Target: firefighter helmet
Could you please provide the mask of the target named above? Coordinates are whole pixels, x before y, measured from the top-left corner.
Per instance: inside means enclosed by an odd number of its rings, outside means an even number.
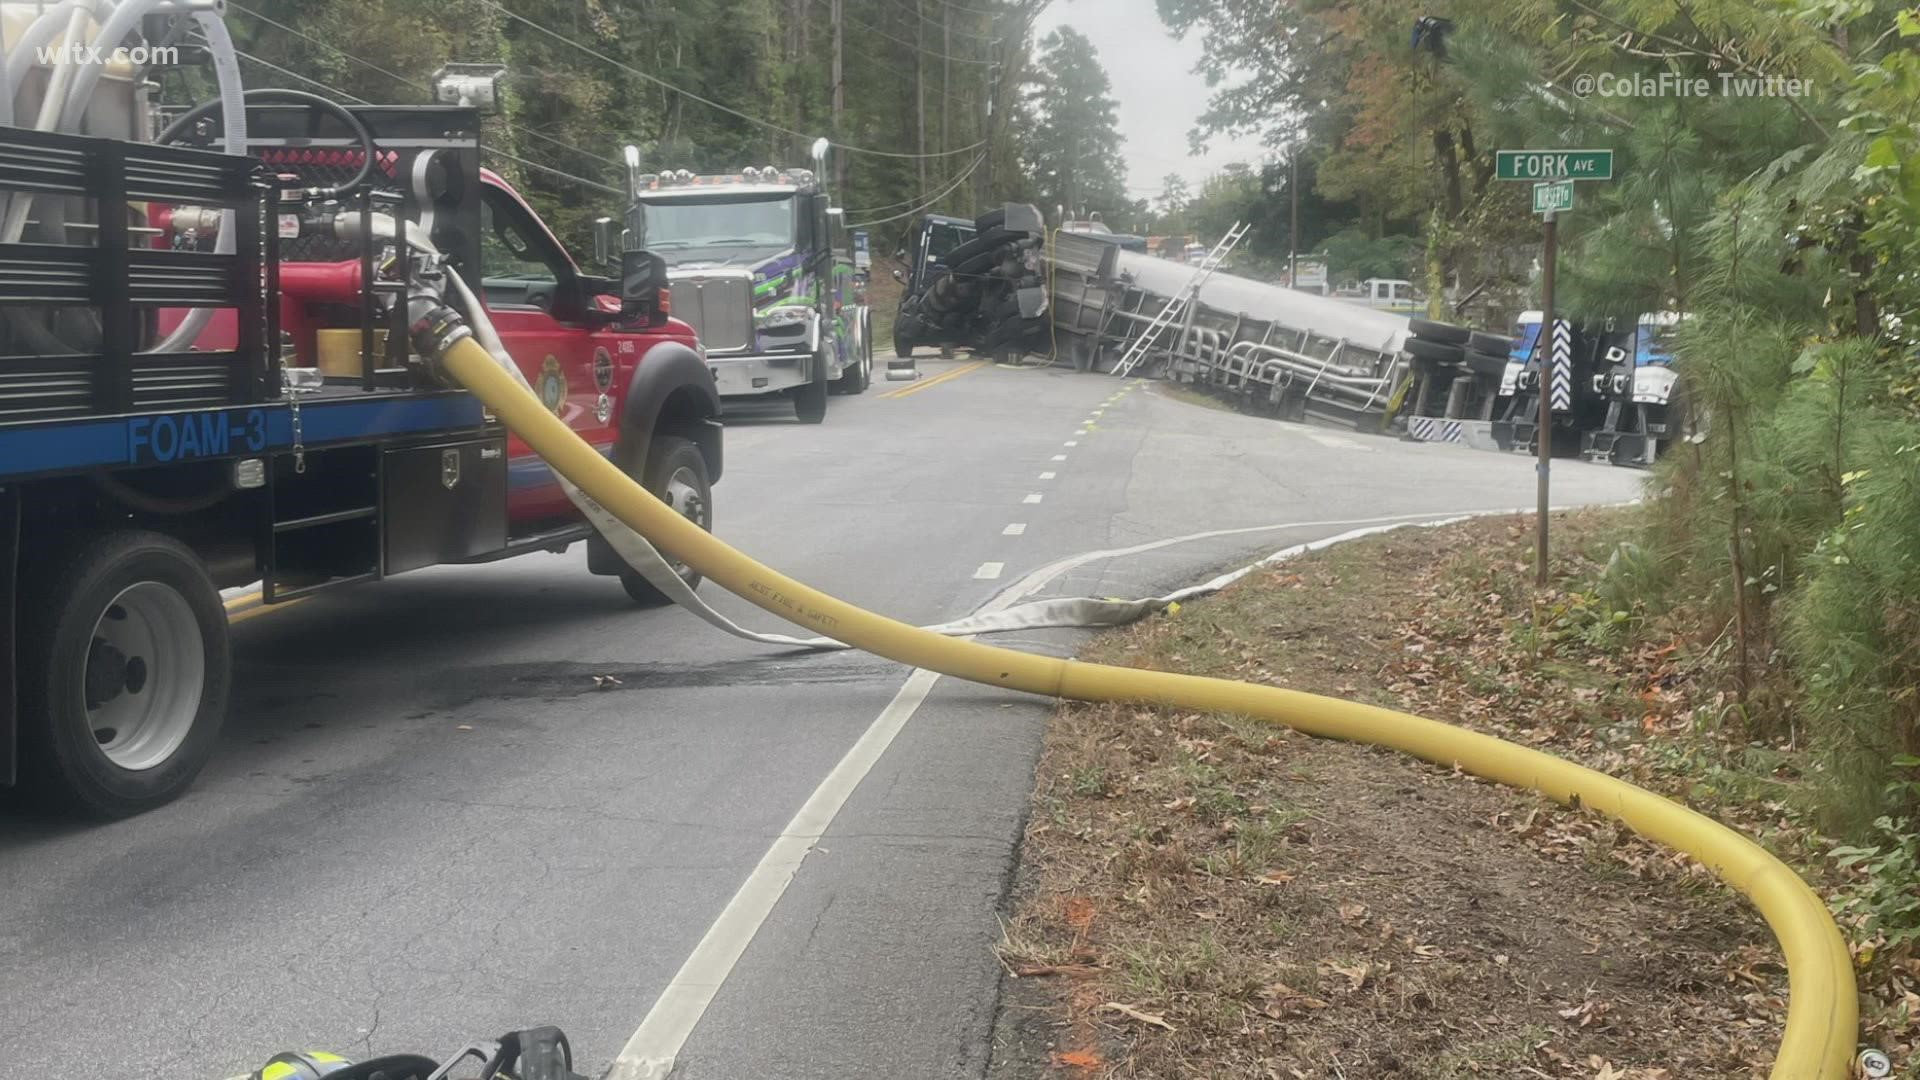
[[[352,1062],[338,1055],[322,1051],[279,1052],[251,1076],[251,1080],[317,1080],[348,1067]]]

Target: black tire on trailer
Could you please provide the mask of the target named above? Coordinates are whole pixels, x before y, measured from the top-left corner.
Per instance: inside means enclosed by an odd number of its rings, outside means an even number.
[[[1498,377],[1504,373],[1508,360],[1507,354],[1494,354],[1468,349],[1463,351],[1463,360],[1468,369],[1479,375]]]
[[[1477,331],[1471,331],[1465,349],[1503,357],[1509,354],[1514,341],[1507,336]]]
[[[872,385],[872,379],[874,352],[871,314],[869,310],[862,315],[861,342],[859,353],[859,361],[862,373],[860,387],[855,393],[862,393]]]
[[[957,246],[940,257],[942,264],[954,273],[973,273],[980,272],[997,261],[999,248],[1007,243],[1025,238],[1028,234],[996,227],[982,231],[971,240]]]
[[[976,218],[974,223],[977,230],[982,233],[992,230],[1001,228],[1005,222],[1005,208],[1003,207],[985,213]]]
[[[1497,355],[1505,355],[1511,352],[1515,340],[1507,335],[1475,330],[1470,333],[1468,342],[1462,348]]]
[[[197,555],[173,538],[143,529],[81,535],[45,556],[35,556],[22,579],[19,690],[23,781],[38,795],[71,811],[102,819],[127,817],[160,806],[184,792],[213,754],[227,709],[231,672],[227,616],[218,591]]]
[[[1462,351],[1459,345],[1438,343],[1418,337],[1409,337],[1404,344],[1405,351],[1416,358],[1442,363],[1459,363],[1462,359]]]
[[[713,508],[711,483],[705,458],[695,443],[680,436],[660,435],[650,442],[640,481],[647,490],[705,530],[711,531]],[[619,575],[622,586],[634,602],[643,606],[656,607],[671,603],[671,599],[631,567],[624,567]],[[684,564],[672,563],[678,575],[691,588],[698,588],[701,576]]]
[[[1409,323],[1411,332],[1416,337],[1439,343],[1459,345],[1468,342],[1471,331],[1467,328],[1420,318],[1412,318]]]
[[[837,395],[850,396],[862,394],[870,384],[870,362],[871,352],[870,343],[865,343],[866,335],[862,332],[861,339],[855,343],[852,362],[842,369],[841,374],[831,383],[831,392]]]
[[[823,422],[826,414],[829,383],[826,373],[826,359],[823,353],[813,356],[814,370],[809,382],[797,388],[793,393],[796,419],[803,424],[817,424]]]

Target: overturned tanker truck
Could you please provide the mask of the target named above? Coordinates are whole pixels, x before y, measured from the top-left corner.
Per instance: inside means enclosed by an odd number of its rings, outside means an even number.
[[[971,237],[958,234],[964,219],[932,214],[914,226],[900,278],[907,286],[896,325],[896,351],[904,360],[919,345],[964,346],[1002,357],[1013,352],[1045,355],[1079,370],[1171,378],[1235,399],[1244,411],[1378,431],[1397,407],[1414,374],[1403,348],[1410,333],[1408,318],[1218,271],[1225,244],[1197,266],[1129,250],[1097,233],[1046,229],[1036,208],[1014,204],[979,219]]]
[[[1043,260],[1045,228],[1040,212],[1032,205],[1011,204],[972,220],[945,215],[927,215],[917,222],[904,253],[909,269],[894,274],[906,286],[894,327],[895,364],[891,371],[910,364],[916,346],[966,347],[1002,360],[1021,354],[1046,351],[1049,333]]]

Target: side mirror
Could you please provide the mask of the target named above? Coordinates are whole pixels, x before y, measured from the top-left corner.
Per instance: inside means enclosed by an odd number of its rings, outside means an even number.
[[[621,252],[620,312],[623,319],[634,319],[647,314],[655,325],[663,324],[670,311],[667,300],[668,271],[664,257],[640,249]]]
[[[610,217],[602,217],[595,218],[592,228],[593,254],[596,264],[610,267],[616,263],[616,253],[620,247],[620,224]]]

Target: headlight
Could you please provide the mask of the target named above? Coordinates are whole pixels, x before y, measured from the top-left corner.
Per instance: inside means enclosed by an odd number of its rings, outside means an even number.
[[[1636,369],[1633,376],[1632,400],[1636,403],[1665,404],[1669,401],[1673,387],[1677,379],[1677,373],[1671,368],[1664,365],[1647,365]]]
[[[756,313],[754,321],[756,329],[767,330],[787,328],[807,323],[813,315],[812,309],[804,306],[780,306]]]

